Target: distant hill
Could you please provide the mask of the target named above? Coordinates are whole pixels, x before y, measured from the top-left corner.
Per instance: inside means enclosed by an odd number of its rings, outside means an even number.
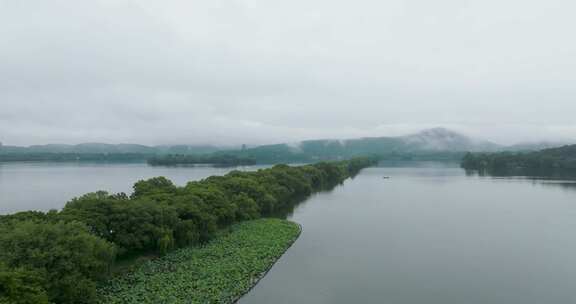
[[[292,144],[286,144],[266,145],[234,152],[229,151],[216,153],[233,153],[242,157],[255,159],[260,162],[295,161],[312,161],[330,159],[342,159],[360,156],[384,156],[396,159],[411,158],[446,158],[446,157],[458,159],[467,151],[495,151],[501,148],[499,145],[485,141],[476,140],[455,132],[442,128],[428,129],[412,135],[393,137],[379,137],[339,140],[326,139],[322,140],[310,140]]]
[[[374,137],[338,140],[330,139],[309,140],[296,143],[285,143],[259,146],[250,148],[229,148],[207,145],[175,145],[153,146],[130,144],[85,143],[76,145],[54,144],[24,147],[10,146],[0,146],[0,161],[17,160],[48,160],[52,159],[61,160],[101,160],[126,159],[141,160],[164,155],[201,155],[219,158],[223,156],[241,159],[251,159],[261,163],[298,162],[311,162],[321,160],[333,160],[344,159],[361,156],[377,156],[383,159],[398,160],[460,160],[466,152],[530,151],[562,145],[558,143],[545,142],[537,143],[527,143],[510,146],[503,146],[488,141],[480,140],[443,128],[433,128],[409,135],[393,137]]]
[[[444,128],[435,128],[422,131],[419,133],[402,137],[400,138],[406,143],[411,144],[412,149],[424,151],[495,151],[502,148],[500,145],[487,141],[478,140]]]
[[[99,161],[120,162],[145,161],[154,157],[172,155],[180,155],[184,156],[193,155],[207,155],[225,149],[221,147],[193,145],[153,146],[149,146],[134,144],[82,143],[84,144],[71,145],[59,144],[37,145],[26,147],[0,145],[0,162],[29,161]]]
[[[0,154],[17,153],[35,154],[40,153],[49,153],[58,154],[62,153],[75,154],[81,154],[85,153],[92,154],[144,154],[151,155],[174,154],[205,154],[212,153],[226,148],[206,145],[176,145],[154,146],[148,146],[136,144],[117,144],[95,143],[83,143],[75,145],[58,144],[36,145],[27,147],[9,146],[5,145],[0,147]]]

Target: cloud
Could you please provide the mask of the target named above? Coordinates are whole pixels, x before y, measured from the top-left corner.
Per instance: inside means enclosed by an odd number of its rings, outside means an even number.
[[[0,0],[0,140],[8,144],[73,143],[92,141],[162,144],[167,143],[257,144],[319,138],[339,138],[406,134],[427,127],[444,126],[484,138],[504,142],[544,139],[576,138],[572,114],[576,109],[573,73],[576,63],[576,43],[570,38],[576,22],[571,16],[576,4],[563,0],[552,0],[544,8],[539,1],[447,0],[433,2],[420,0],[360,1],[296,0],[216,0],[168,1],[98,0],[86,2],[69,0],[40,1],[24,0]]]

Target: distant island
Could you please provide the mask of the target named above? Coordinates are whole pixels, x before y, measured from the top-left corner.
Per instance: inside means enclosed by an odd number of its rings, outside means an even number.
[[[210,155],[173,155],[153,156],[147,160],[148,164],[155,166],[165,166],[184,165],[205,164],[209,164],[223,166],[235,166],[252,165],[256,164],[256,160],[251,158],[244,158],[233,155],[221,154],[217,155],[214,154]]]
[[[540,151],[519,153],[510,152],[490,153],[467,153],[462,160],[461,165],[464,169],[471,170],[476,170],[480,172],[501,174],[510,173],[535,174],[567,171],[576,172],[576,145],[570,145],[557,148],[545,149]]]
[[[69,145],[59,144],[35,145],[26,147],[5,145],[0,145],[0,162],[39,161],[56,161],[54,162],[83,161],[130,162],[135,161],[144,162],[152,158],[168,155],[203,155],[226,149],[236,149],[236,147],[220,147],[204,145],[181,145],[149,146],[134,144],[116,144],[94,143],[83,143],[85,144]]]

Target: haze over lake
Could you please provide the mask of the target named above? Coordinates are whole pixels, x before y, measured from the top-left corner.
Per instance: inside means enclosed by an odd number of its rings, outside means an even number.
[[[301,224],[304,228],[301,236],[259,284],[241,300],[240,304],[289,303],[382,303],[399,304],[418,303],[467,304],[505,303],[509,304],[574,303],[576,296],[573,284],[576,280],[576,266],[573,261],[576,251],[576,184],[568,180],[533,180],[522,178],[497,178],[469,176],[454,163],[413,163],[386,164],[363,170],[359,175],[331,191],[315,195],[297,207],[290,219]],[[129,192],[133,183],[139,179],[163,175],[181,185],[188,181],[225,173],[236,168],[190,167],[151,167],[141,164],[14,163],[0,165],[0,213],[31,209],[40,210],[59,208],[72,197],[98,189]],[[259,167],[245,167],[246,171]]]
[[[0,0],[0,303],[21,304],[373,304],[576,304],[576,84],[576,43],[574,39],[576,1],[492,0],[287,1],[275,0],[92,0]]]

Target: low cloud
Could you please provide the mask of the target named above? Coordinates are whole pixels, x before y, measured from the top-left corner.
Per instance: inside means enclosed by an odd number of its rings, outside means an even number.
[[[576,140],[576,126],[573,122],[575,88],[571,77],[576,66],[576,42],[569,38],[576,23],[571,14],[576,4],[561,0],[553,0],[544,7],[537,1],[462,1],[445,0],[432,4],[424,0],[362,1],[357,2],[318,0],[306,1],[248,0],[138,1],[120,0],[72,1],[0,0],[0,142],[22,145],[48,143],[111,142],[132,142],[148,144],[193,143],[228,144],[255,144],[299,141],[304,139],[399,135],[415,132],[423,128],[443,126],[475,136],[503,143],[534,140]]]

